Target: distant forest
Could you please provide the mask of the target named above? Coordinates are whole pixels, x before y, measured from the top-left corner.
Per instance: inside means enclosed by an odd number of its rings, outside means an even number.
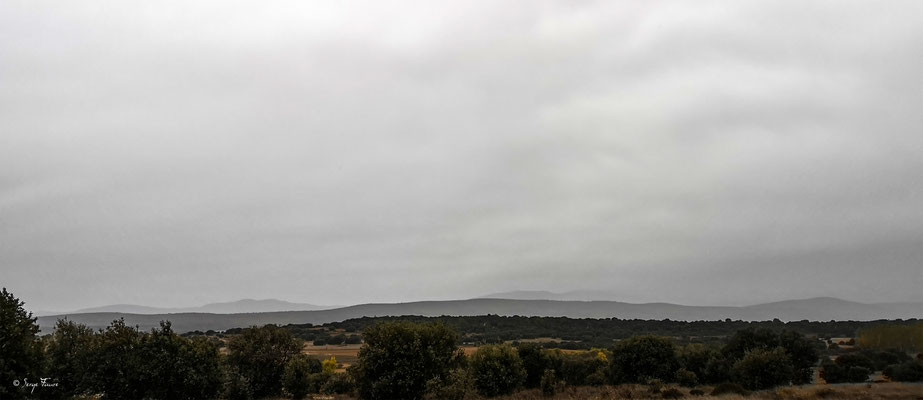
[[[486,315],[482,316],[457,316],[425,317],[419,316],[365,317],[320,325],[306,324],[291,324],[284,326],[296,336],[305,340],[329,344],[358,343],[357,334],[380,322],[406,321],[417,323],[441,322],[460,334],[462,342],[475,345],[542,338],[555,338],[561,341],[545,343],[546,347],[569,349],[605,348],[611,346],[614,341],[640,335],[651,335],[671,337],[678,343],[716,343],[740,330],[753,329],[787,330],[824,339],[835,337],[858,337],[859,330],[870,329],[884,325],[913,326],[923,322],[919,319],[863,321],[830,321],[826,322],[804,321],[783,322],[779,320],[750,322],[737,320],[703,321],[643,320],[635,319],[579,319],[563,317],[532,317]],[[245,328],[227,329],[226,334],[240,334]],[[189,332],[190,336],[203,332]]]

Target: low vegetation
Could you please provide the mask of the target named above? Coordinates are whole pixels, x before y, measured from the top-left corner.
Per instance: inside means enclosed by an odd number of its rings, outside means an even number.
[[[346,368],[333,357],[322,360],[304,354],[304,342],[292,330],[272,325],[242,329],[235,335],[186,337],[176,334],[168,321],[145,333],[118,320],[98,332],[62,319],[51,336],[39,337],[34,318],[23,309],[23,304],[4,289],[0,301],[0,377],[10,382],[25,378],[51,377],[49,385],[30,392],[21,386],[0,385],[0,399],[44,398],[59,399],[101,396],[105,399],[208,399],[307,398],[323,394],[324,398],[397,399],[454,399],[503,398],[507,399],[596,398],[682,398],[688,396],[752,396],[758,398],[871,398],[865,387],[791,387],[810,383],[819,364],[820,377],[828,383],[868,381],[872,373],[881,370],[886,381],[923,382],[923,358],[897,349],[858,348],[844,344],[831,359],[824,347],[825,342],[790,330],[746,327],[715,343],[677,342],[674,338],[658,335],[631,336],[605,347],[577,351],[547,347],[536,342],[518,341],[481,345],[466,355],[461,334],[444,322],[416,322],[388,319],[354,329],[335,328],[336,335],[363,338],[355,363]]]

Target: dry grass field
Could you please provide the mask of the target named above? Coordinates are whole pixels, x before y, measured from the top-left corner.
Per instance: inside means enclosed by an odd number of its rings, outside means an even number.
[[[832,385],[816,385],[779,388],[774,390],[755,392],[745,396],[732,394],[717,396],[691,396],[689,388],[678,388],[685,399],[720,400],[827,400],[843,399],[850,400],[923,400],[923,384],[880,383],[869,386],[862,384]],[[492,398],[496,400],[580,400],[663,399],[663,395],[651,393],[648,387],[643,385],[620,385],[618,386],[586,387],[570,388],[562,390],[552,397],[545,396],[538,390],[527,390],[508,396]],[[353,398],[345,395],[312,395],[309,399],[320,400],[353,400]],[[710,392],[711,387],[700,387],[706,393]],[[471,400],[485,400],[476,397]]]

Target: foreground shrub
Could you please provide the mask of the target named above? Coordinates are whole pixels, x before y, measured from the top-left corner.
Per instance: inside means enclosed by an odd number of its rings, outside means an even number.
[[[458,340],[457,334],[442,324],[416,324],[405,322],[394,322],[375,325],[365,330],[363,337],[365,343],[359,351],[357,363],[352,370],[358,387],[358,393],[361,399],[422,399],[425,394],[428,382],[434,379],[445,380],[452,369],[464,360],[464,355],[457,346]]]
[[[560,354],[554,351],[545,349],[540,345],[536,343],[522,343],[516,348],[526,373],[524,384],[526,388],[538,388],[545,371],[549,369],[557,370],[560,369],[562,361]]]
[[[544,396],[550,397],[555,396],[558,382],[558,380],[555,375],[555,371],[552,369],[546,369],[543,374],[540,381],[540,387],[542,392]]]
[[[473,397],[476,391],[473,378],[470,372],[467,368],[455,368],[444,378],[435,378],[428,382],[425,398],[432,400],[464,400]]]
[[[355,383],[351,376],[345,373],[334,373],[329,375],[328,379],[326,381],[320,388],[320,392],[324,394],[345,394],[353,392],[355,389]]]
[[[610,365],[610,376],[613,383],[642,383],[651,379],[672,380],[678,364],[673,343],[670,339],[654,336],[638,336],[620,341],[613,350]]]
[[[272,325],[267,325],[261,328],[254,327],[246,330],[239,336],[232,338],[228,345],[229,353],[228,360],[249,383],[252,392],[255,397],[266,397],[280,395],[282,387],[282,380],[286,366],[292,358],[300,353],[302,346],[301,340],[294,337],[291,331]]]
[[[479,348],[471,358],[469,362],[477,391],[482,395],[490,397],[509,394],[521,386],[525,380],[526,372],[517,351],[508,345],[487,345]]]
[[[687,387],[693,387],[697,385],[698,381],[697,375],[695,373],[684,368],[680,368],[676,373],[675,377],[675,381],[682,386]]]
[[[283,379],[283,387],[295,400],[304,398],[308,393],[317,392],[320,387],[312,385],[310,374],[321,372],[322,368],[320,361],[316,359],[300,353],[291,359],[285,368]]]
[[[864,355],[856,354],[847,354],[837,357],[836,362],[825,361],[822,365],[820,375],[827,383],[853,383],[864,382],[868,380],[874,366],[873,361]]]
[[[923,362],[918,360],[916,361],[910,361],[903,363],[886,367],[883,373],[892,380],[902,382],[923,382]]]
[[[33,315],[24,309],[24,303],[3,288],[0,292],[0,399],[16,399],[25,398],[26,392],[12,385],[12,381],[35,375],[40,372],[42,357],[41,347],[36,339],[39,328]]]
[[[791,360],[785,350],[780,347],[772,350],[759,349],[748,352],[743,358],[734,365],[733,372],[735,381],[750,390],[760,390],[772,388],[776,386],[788,384],[792,380],[793,370]]]

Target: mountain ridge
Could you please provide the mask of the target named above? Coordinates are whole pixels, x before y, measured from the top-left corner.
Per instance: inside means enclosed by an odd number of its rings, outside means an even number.
[[[217,330],[268,324],[319,324],[363,317],[416,315],[425,316],[467,316],[480,315],[564,317],[577,318],[609,318],[661,320],[665,319],[689,321],[727,319],[757,321],[777,319],[785,321],[811,320],[815,321],[900,319],[923,318],[923,303],[899,303],[905,306],[894,306],[889,303],[867,304],[842,300],[838,307],[830,307],[811,299],[795,300],[741,307],[733,306],[690,306],[665,303],[629,303],[610,301],[525,300],[478,298],[465,300],[423,301],[400,303],[370,303],[323,310],[220,314],[212,313],[135,314],[106,312],[74,313],[38,317],[38,323],[43,332],[50,332],[57,320],[63,318],[86,325],[94,329],[103,328],[116,319],[123,318],[127,324],[146,330],[155,327],[163,320],[170,320],[175,330],[181,332],[196,330]]]

